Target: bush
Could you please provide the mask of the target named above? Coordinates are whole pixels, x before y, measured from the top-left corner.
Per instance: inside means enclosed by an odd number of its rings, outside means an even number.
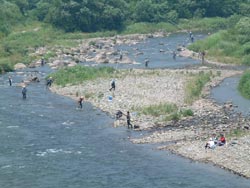
[[[161,116],[159,115],[164,115],[169,114],[175,111],[177,111],[178,108],[177,107],[175,104],[167,104],[169,103],[163,104],[162,103],[158,105],[151,105],[143,109],[142,108],[142,113],[146,115],[151,115],[157,117]]]
[[[1,70],[0,74],[6,72],[8,72],[13,71],[13,67],[11,63],[8,59],[1,59],[0,62],[0,72]]]
[[[238,86],[238,90],[239,90],[242,96],[248,99],[250,99],[250,71],[248,70],[247,72],[246,70],[240,79]]]
[[[181,114],[185,117],[189,116],[193,116],[194,113],[193,112],[191,109],[183,109],[185,110],[181,110]]]
[[[211,73],[207,73],[201,72],[192,79],[187,82],[186,87],[186,93],[185,102],[189,104],[190,104],[195,100],[200,97],[202,90],[206,83],[210,81]]]

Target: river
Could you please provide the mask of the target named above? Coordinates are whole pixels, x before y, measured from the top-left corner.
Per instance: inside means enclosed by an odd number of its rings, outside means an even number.
[[[124,127],[113,129],[112,124],[114,120],[88,103],[84,103],[84,108],[80,110],[76,109],[76,102],[69,98],[54,94],[45,88],[44,78],[50,71],[47,66],[43,67],[10,73],[0,76],[0,181],[0,188],[7,188],[111,188],[142,188],[212,188],[216,187],[237,188],[250,188],[250,180],[238,176],[209,164],[194,162],[172,154],[166,151],[157,151],[153,145],[137,145],[130,143],[128,138],[136,135],[137,133]],[[27,100],[23,100],[21,94],[21,88],[15,85],[30,76],[35,74],[41,78],[41,83],[33,83],[28,86]],[[8,86],[8,75],[13,77],[14,86]]]

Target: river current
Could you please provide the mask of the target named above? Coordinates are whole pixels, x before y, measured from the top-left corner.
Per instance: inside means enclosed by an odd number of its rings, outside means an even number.
[[[157,151],[153,145],[137,145],[129,142],[129,137],[141,134],[125,128],[112,128],[113,119],[86,102],[82,110],[76,109],[76,102],[69,98],[54,94],[45,88],[44,78],[50,70],[47,66],[34,69],[29,69],[1,75],[0,82],[0,188],[108,188],[112,187],[117,188],[210,188],[218,187],[233,188],[250,188],[250,180],[238,176],[209,164],[194,162],[172,154],[166,151]],[[28,77],[35,74],[41,79],[41,83],[31,83],[28,87],[27,99],[23,100],[21,94],[21,88],[16,85]],[[13,86],[8,85],[8,75],[13,77]],[[176,34],[176,41],[186,36]],[[170,53],[167,58],[172,58]],[[154,43],[154,39],[150,39]]]

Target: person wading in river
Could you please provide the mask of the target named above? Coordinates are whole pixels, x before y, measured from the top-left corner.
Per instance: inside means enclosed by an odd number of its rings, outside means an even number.
[[[83,102],[84,98],[85,97],[81,96],[78,101],[79,107],[81,110],[83,106]]]
[[[147,68],[149,63],[149,59],[147,59],[149,58],[145,59],[145,67]]]
[[[205,54],[206,56],[205,51],[203,51],[201,52],[202,64],[206,63],[205,62]]]
[[[25,100],[27,96],[26,93],[27,95],[27,90],[26,86],[23,86],[22,91],[23,100],[24,98]]]
[[[47,88],[51,87],[51,86],[53,82],[53,81],[52,77],[49,77],[49,80],[48,78],[46,84]]]
[[[176,60],[176,55],[177,55],[175,50],[174,52],[173,50],[173,59]]]
[[[9,85],[12,86],[12,80],[11,76],[8,77]]]

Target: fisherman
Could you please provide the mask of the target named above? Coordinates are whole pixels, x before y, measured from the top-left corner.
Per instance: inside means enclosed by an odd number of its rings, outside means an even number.
[[[147,68],[149,63],[149,59],[147,59],[149,58],[145,59],[145,67]]]
[[[80,108],[82,109],[83,105],[83,102],[84,98],[85,97],[81,96],[78,101],[79,107]]]
[[[45,61],[44,57],[42,57],[41,62],[41,66],[44,66],[45,65]]]
[[[131,112],[127,111],[127,116],[126,114],[127,122],[128,130],[131,126],[131,130],[133,127],[131,123],[131,118],[130,113]]]
[[[122,51],[120,51],[120,53],[119,60],[122,61],[123,57]]]
[[[11,76],[8,77],[9,85],[12,86],[12,80]]]
[[[193,35],[191,30],[189,33],[190,40]]]
[[[174,52],[173,50],[173,59],[176,60],[176,55],[177,55],[175,50]]]
[[[201,52],[202,64],[206,63],[205,62],[205,51],[203,51]]]
[[[47,78],[46,86],[48,87],[52,87],[51,86],[53,82],[52,76],[51,78],[50,76],[48,80]]]
[[[115,91],[115,86],[116,88],[115,84],[115,80],[114,78],[111,82],[111,88],[108,90],[112,91],[111,90]]]
[[[26,99],[27,89],[25,85],[24,85],[22,89],[22,93],[23,99]]]

